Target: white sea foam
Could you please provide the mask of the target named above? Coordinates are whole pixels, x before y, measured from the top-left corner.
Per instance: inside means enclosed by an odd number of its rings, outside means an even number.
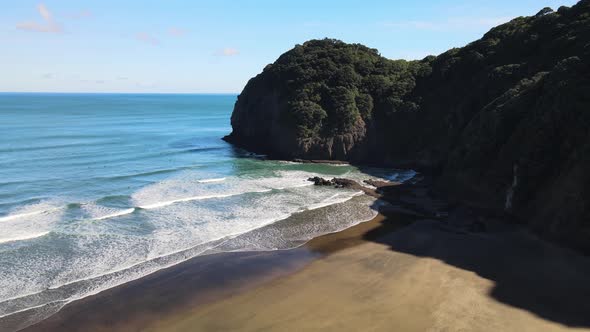
[[[22,241],[38,238],[47,234],[61,218],[64,212],[63,208],[55,205],[55,202],[42,202],[25,206],[15,211],[6,218],[5,216],[0,224],[0,244],[4,243]]]
[[[343,203],[348,201],[354,197],[364,194],[362,193],[364,192],[360,191],[352,194],[348,193],[346,194],[338,193],[319,203],[313,204],[307,207],[306,210],[313,210],[329,206],[336,204]]]
[[[226,240],[210,246],[206,246],[189,255],[183,255],[179,258],[173,259],[169,257],[191,250],[193,248],[185,248],[157,256],[150,257],[147,259],[136,263],[103,273],[87,276],[87,278],[82,278],[68,281],[62,284],[57,284],[47,288],[51,290],[56,290],[71,286],[78,283],[84,283],[93,280],[98,283],[89,289],[85,288],[82,293],[78,292],[73,293],[71,297],[61,300],[50,299],[45,303],[37,304],[23,308],[16,308],[10,311],[2,311],[0,305],[0,317],[8,316],[20,312],[43,307],[52,303],[62,303],[57,310],[66,304],[74,300],[97,293],[101,291],[141,277],[157,270],[168,267],[195,256],[214,249],[225,244],[238,236],[246,234],[268,226],[292,216],[292,213],[288,214],[277,214],[275,218],[261,220],[255,225],[245,228],[239,230],[214,239],[210,239],[209,243],[214,243],[224,239]],[[166,263],[160,265],[150,263],[159,259],[164,259]],[[93,261],[93,266],[102,265],[100,257]],[[224,251],[248,250],[247,248],[235,249],[229,250],[227,247]],[[28,294],[33,298],[37,298],[38,293]],[[100,283],[98,279],[104,279]],[[335,201],[331,204],[338,204]]]
[[[212,238],[208,238],[218,232],[219,226],[212,223],[207,225],[207,229],[200,229],[200,233],[207,234],[207,242],[196,245],[201,245],[225,239],[224,243],[236,237],[273,224],[279,221],[287,219],[295,213],[303,212],[304,208],[280,208],[276,209],[273,217],[262,219],[257,218],[261,211],[273,211],[268,208],[276,204],[275,203],[284,199],[288,194],[280,194],[284,197],[271,197],[256,199],[257,204],[250,204],[248,208],[244,209],[237,207],[231,207],[229,213],[238,219],[225,221],[217,220],[225,225],[222,228],[227,231],[223,236],[219,236]],[[192,249],[190,245],[189,247],[183,247],[174,251],[167,251],[155,254],[149,255],[143,260],[108,271],[90,274],[84,277],[75,279],[67,278],[56,278],[53,280],[60,280],[65,282],[55,283],[48,288],[53,290],[91,279],[95,279],[134,268],[144,263]],[[163,230],[170,229],[171,225],[169,224],[158,231],[154,232],[154,237],[159,241],[163,243],[168,242],[173,242],[178,244],[181,236],[186,237],[185,230],[182,230],[183,234]],[[349,197],[337,199],[334,199],[342,194],[331,195],[323,204],[323,207],[341,203],[357,195],[357,193],[353,193]],[[103,257],[93,257],[93,267],[100,266],[96,271],[104,271]],[[190,213],[200,213],[200,215],[206,214],[202,208],[190,209]],[[188,214],[176,216],[175,220],[186,218]],[[172,211],[162,211],[161,214],[164,215]],[[209,213],[209,216],[219,216],[219,214]],[[115,286],[113,284],[109,284],[105,289]],[[231,225],[239,225],[236,227],[227,227]],[[109,247],[112,247],[113,243],[109,243]],[[210,247],[205,250],[210,250],[214,248]],[[134,253],[128,251],[128,255]],[[86,245],[90,244],[84,240]],[[6,312],[4,315],[11,314]],[[2,313],[0,310],[0,318]],[[308,197],[311,195],[304,195]],[[215,246],[222,245],[222,243]]]
[[[128,208],[130,209],[126,209],[99,217],[93,218],[93,220],[103,220],[117,217],[133,213],[136,209],[134,208]]]
[[[145,209],[150,209],[159,208],[180,202],[184,202],[215,198],[222,198],[250,193],[261,193],[268,192],[274,189],[279,190],[283,190],[289,188],[312,185],[307,179],[310,173],[297,171],[290,172],[277,172],[277,176],[260,178],[236,177],[224,178],[224,181],[218,181],[200,182],[201,185],[197,186],[192,182],[190,173],[166,180],[144,188],[131,196],[136,206]]]
[[[198,180],[197,182],[201,183],[205,183],[220,182],[224,181],[227,179],[224,177],[220,178],[216,178],[206,179]]]
[[[14,242],[17,241],[28,240],[44,236],[50,233],[49,231],[45,231],[45,232],[32,233],[13,236],[14,237],[4,237],[0,238],[0,243]]]
[[[148,210],[153,209],[160,208],[171,205],[176,203],[210,199],[219,198],[223,198],[230,197],[238,194],[219,194],[215,195],[208,195],[180,198],[168,201],[158,202],[151,204],[138,206],[139,208]],[[270,191],[272,190],[263,190],[261,191],[256,191],[260,193]]]
[[[38,215],[50,213],[54,211],[60,210],[59,206],[54,208],[50,208],[42,210],[37,210],[29,212],[17,213],[12,214],[2,217],[0,217],[0,222],[8,221],[25,218]]]
[[[412,170],[401,170],[393,174],[386,177],[388,180],[401,182],[405,182],[413,178],[417,175],[417,172],[416,172]]]
[[[343,189],[316,187],[306,179],[319,174],[301,171],[275,171],[260,177],[236,176],[224,178],[203,178],[202,174],[188,173],[147,186],[131,195],[129,208],[113,208],[90,202],[80,204],[68,210],[68,218],[74,218],[66,223],[55,224],[62,217],[64,209],[12,220],[0,225],[0,233],[10,225],[24,233],[11,232],[10,237],[39,234],[53,231],[60,246],[44,247],[40,252],[32,241],[31,251],[24,256],[7,256],[6,265],[0,267],[0,317],[35,307],[42,308],[42,315],[51,314],[69,302],[138,278],[198,255],[222,251],[265,250],[283,249],[299,245],[313,237],[345,228],[374,216],[369,201],[347,203],[360,193]],[[296,222],[281,222],[287,218],[295,218]],[[65,254],[62,248],[76,248]],[[88,222],[88,220],[106,220],[110,222]],[[133,219],[119,218],[128,215]]]

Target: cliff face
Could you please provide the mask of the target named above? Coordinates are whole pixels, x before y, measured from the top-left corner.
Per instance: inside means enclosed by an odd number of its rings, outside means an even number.
[[[408,165],[433,172],[438,178],[436,189],[452,198],[513,215],[543,235],[590,253],[590,175],[590,0],[583,0],[571,8],[563,7],[555,12],[547,8],[532,17],[521,17],[491,30],[481,39],[459,49],[453,49],[439,56],[411,62],[386,60],[374,50],[330,40],[308,42],[286,53],[249,82],[237,101],[232,118],[233,131],[228,140],[244,147],[284,158],[335,159],[396,165]]]
[[[415,103],[401,99],[415,87],[415,78],[426,74],[429,69],[428,62],[391,61],[380,56],[377,51],[358,44],[348,44],[335,40],[326,39],[310,41],[298,46],[284,54],[274,63],[266,67],[262,73],[250,80],[238,98],[232,117],[233,132],[227,140],[252,150],[259,150],[279,158],[290,158],[364,160],[369,154],[367,144],[374,142],[379,146],[382,142],[371,137],[376,133],[374,115],[391,112],[395,107],[416,108]]]

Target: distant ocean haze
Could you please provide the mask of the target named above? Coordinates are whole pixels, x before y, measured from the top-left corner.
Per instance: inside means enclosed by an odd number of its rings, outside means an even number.
[[[227,251],[272,250],[296,247],[316,236],[346,228],[373,217],[375,200],[351,190],[314,187],[307,179],[313,176],[342,176],[359,180],[375,177],[403,180],[413,177],[413,172],[377,170],[370,176],[351,166],[313,165],[268,160],[233,147],[220,139],[231,131],[229,122],[236,95],[26,94],[0,94],[0,323],[18,313],[19,317],[13,328],[25,327],[56,312],[67,303],[140,277],[199,255]]]

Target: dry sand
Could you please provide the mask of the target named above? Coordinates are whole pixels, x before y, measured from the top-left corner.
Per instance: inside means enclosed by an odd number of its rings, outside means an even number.
[[[458,231],[440,226],[438,221],[419,221],[394,233],[382,232],[383,216],[370,222],[346,231],[316,239],[308,247],[329,253],[325,257],[313,262],[301,271],[275,280],[256,288],[219,301],[169,315],[146,330],[153,331],[560,331],[578,327],[590,327],[590,278],[589,260],[571,252],[551,246],[518,229],[500,229],[491,233],[479,234]],[[388,231],[392,229],[391,221],[386,221]]]

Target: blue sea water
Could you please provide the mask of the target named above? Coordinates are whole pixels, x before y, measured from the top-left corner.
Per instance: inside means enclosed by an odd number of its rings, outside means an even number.
[[[311,176],[343,176],[361,180],[376,176],[403,181],[413,176],[413,172],[375,170],[370,176],[351,166],[317,165],[272,161],[233,147],[220,139],[231,131],[229,122],[236,95],[29,94],[0,94],[0,322],[18,314],[18,323],[11,322],[12,329],[27,326],[54,313],[67,303],[132,280],[199,255],[230,251],[287,249],[298,246],[316,236],[343,229],[375,216],[373,200],[354,191],[314,187],[306,180]]]

